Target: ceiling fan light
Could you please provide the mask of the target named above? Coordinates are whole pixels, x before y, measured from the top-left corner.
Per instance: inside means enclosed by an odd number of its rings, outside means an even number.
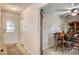
[[[75,10],[71,13],[72,16],[76,16],[78,12],[79,11]]]
[[[72,16],[76,16],[78,14],[76,13],[71,13]]]

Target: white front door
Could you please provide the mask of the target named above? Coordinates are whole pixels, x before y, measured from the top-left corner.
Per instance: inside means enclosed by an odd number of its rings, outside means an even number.
[[[4,44],[10,44],[19,42],[19,29],[20,31],[19,24],[19,16],[18,15],[6,12],[2,12],[2,22],[3,34],[2,33]]]

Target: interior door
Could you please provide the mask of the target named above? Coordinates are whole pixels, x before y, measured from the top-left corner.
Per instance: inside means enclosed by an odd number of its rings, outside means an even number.
[[[20,31],[19,26],[19,19],[18,15],[12,13],[6,12],[2,12],[2,24],[3,32],[2,37],[3,35],[4,44],[10,44],[19,42],[19,29]]]

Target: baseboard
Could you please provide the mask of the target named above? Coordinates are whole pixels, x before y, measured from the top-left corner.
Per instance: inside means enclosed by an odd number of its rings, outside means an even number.
[[[24,46],[24,47],[30,54],[31,55],[38,55],[33,53],[29,50],[29,49]]]
[[[48,48],[53,46],[55,44],[53,44],[47,47],[43,48],[43,50],[48,49]]]
[[[4,45],[14,45],[18,43],[16,42],[14,43],[4,43]]]
[[[27,50],[30,54],[30,55],[34,55],[33,54],[29,49],[24,47],[26,51]]]
[[[31,55],[31,52],[23,46],[23,48],[18,42],[16,45],[24,55],[28,54],[26,52],[27,50],[29,54],[27,55]]]

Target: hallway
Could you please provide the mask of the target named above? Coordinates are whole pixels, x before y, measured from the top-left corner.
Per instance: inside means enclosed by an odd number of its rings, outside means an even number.
[[[21,43],[21,34],[22,34],[20,30],[20,27],[21,23],[20,25],[21,17],[21,12],[30,5],[32,4],[28,3],[30,4],[22,4],[12,3],[14,4],[10,3],[12,4],[8,3],[4,3],[0,4],[0,54],[3,55],[27,55],[31,54],[27,51],[24,50],[27,50],[23,47],[23,43]]]
[[[47,4],[41,3],[42,4],[32,3],[34,4],[30,3],[1,3],[0,6],[0,54],[4,55],[8,54],[6,55],[22,55],[20,54],[24,55],[28,55],[26,54],[30,55],[28,54],[35,55],[39,55],[40,53],[40,37],[39,39],[40,35],[38,34],[40,34],[40,30],[39,28],[40,24],[39,26],[40,21],[39,16],[40,12],[37,12],[41,10],[39,8]]]

